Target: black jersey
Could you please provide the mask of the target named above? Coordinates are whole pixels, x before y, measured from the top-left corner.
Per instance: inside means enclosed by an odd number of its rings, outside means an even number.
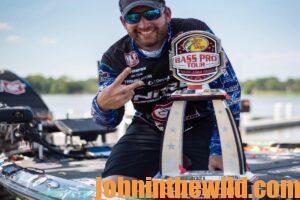
[[[135,90],[135,94],[132,100],[137,115],[141,117],[162,131],[167,121],[167,116],[172,104],[169,99],[170,95],[175,91],[186,86],[181,84],[173,77],[169,67],[169,51],[172,38],[183,32],[194,30],[199,30],[211,32],[209,28],[204,22],[194,19],[172,19],[169,25],[168,37],[159,56],[154,58],[146,56],[136,45],[134,41],[127,35],[110,47],[104,54],[98,67],[99,77],[99,92],[112,83],[118,75],[127,67],[131,67],[131,74],[124,80],[123,84],[130,84],[138,80],[142,80],[146,85]],[[225,89],[232,98],[228,103],[237,123],[239,119],[239,109],[240,87],[230,63],[227,59],[225,74],[210,84],[210,88],[216,88]],[[188,102],[186,109],[185,130],[188,131],[197,126],[197,121],[204,117],[212,116],[212,120],[215,120],[211,102],[207,101],[199,101],[197,102]],[[92,113],[96,122],[106,126],[115,126],[119,124],[124,114],[124,108],[103,112],[96,102],[96,96],[93,102]],[[215,127],[212,142],[215,140],[216,146],[220,145],[217,127]]]

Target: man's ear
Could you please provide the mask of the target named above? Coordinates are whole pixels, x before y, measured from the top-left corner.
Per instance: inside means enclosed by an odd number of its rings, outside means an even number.
[[[120,20],[124,28],[126,29],[126,24],[125,20],[123,16],[120,16]]]
[[[165,15],[168,23],[169,22],[171,21],[172,13],[170,8],[168,7],[166,7],[165,10]]]

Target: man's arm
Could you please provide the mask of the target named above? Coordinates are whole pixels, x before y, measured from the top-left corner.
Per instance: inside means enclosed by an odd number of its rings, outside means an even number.
[[[230,98],[226,100],[228,106],[231,111],[237,127],[239,127],[240,117],[240,106],[241,88],[232,66],[226,55],[225,61],[226,63],[226,67],[222,75],[218,79],[214,81],[209,84],[211,88],[217,88],[225,90],[227,94],[228,94]]]
[[[241,92],[240,89],[240,85],[237,79],[234,71],[228,59],[226,57],[226,67],[223,75],[219,76],[221,77],[209,84],[211,88],[217,88],[225,90],[230,97],[230,99],[227,99],[227,104],[233,115],[237,127],[239,126],[240,114],[240,96]],[[213,121],[213,134],[211,138],[210,147],[209,167],[208,165],[209,170],[223,169],[223,164],[221,147],[220,140],[219,132],[216,120],[215,113],[213,109],[212,102],[210,102],[209,107],[212,112],[214,120]]]
[[[126,78],[131,72],[131,68],[127,67],[119,74],[114,73],[113,71],[107,64],[101,63],[99,67],[99,91],[97,95],[93,100],[92,113],[95,121],[100,124],[109,127],[114,127],[118,125],[121,121],[124,114],[124,105],[133,98],[134,94],[135,94],[134,90],[139,87],[145,84],[141,81],[137,81],[133,83],[128,85],[124,85],[123,82]]]
[[[240,114],[240,100],[241,90],[240,85],[238,81],[232,66],[230,62],[227,58],[227,55],[226,58],[226,68],[224,69],[224,73],[216,80],[210,83],[210,88],[216,88],[225,90],[230,97],[231,98],[226,100],[227,104],[233,115],[237,127],[239,126]],[[216,120],[214,120],[213,135],[211,140],[212,142],[210,147],[211,153],[217,155],[221,155],[221,148],[219,138],[219,133],[217,125]],[[211,103],[209,107],[212,107]]]
[[[240,100],[241,90],[240,85],[236,76],[233,68],[225,53],[225,68],[223,74],[216,80],[210,83],[209,84],[210,88],[214,88],[221,89],[225,90],[227,93],[231,98],[227,100],[227,104],[229,107],[232,113],[236,123],[237,127],[239,126],[240,114]],[[216,119],[214,119],[213,128],[213,133],[211,138],[210,147],[210,155],[213,156],[217,156],[222,155],[220,140],[219,133],[216,121]],[[215,118],[214,110],[213,109],[212,102],[210,102],[209,105],[209,109],[211,110],[214,117]],[[206,25],[206,31],[210,33],[214,34],[212,30]]]

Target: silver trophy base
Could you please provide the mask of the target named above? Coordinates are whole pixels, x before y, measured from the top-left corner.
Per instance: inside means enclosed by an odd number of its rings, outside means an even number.
[[[228,176],[236,176],[244,174],[246,171],[245,159],[242,147],[241,139],[233,117],[225,101],[227,96],[225,91],[218,89],[188,90],[178,91],[172,94],[171,99],[174,101],[171,108],[168,119],[164,135],[161,162],[161,174],[172,177],[181,175],[181,169],[183,165],[182,156],[182,142],[183,138],[186,101],[211,100],[214,108],[215,114],[221,142],[223,165],[223,175]]]
[[[222,100],[227,98],[227,94],[224,90],[218,89],[206,89],[196,90],[186,89],[184,90],[178,90],[174,92],[171,96],[171,99],[174,101],[184,101],[203,100],[218,100],[216,99]]]

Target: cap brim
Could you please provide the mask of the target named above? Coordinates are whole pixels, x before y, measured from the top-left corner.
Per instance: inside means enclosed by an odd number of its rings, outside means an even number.
[[[144,0],[145,1],[137,1],[130,4],[126,7],[124,9],[122,13],[123,16],[125,16],[129,11],[135,7],[140,6],[146,6],[154,8],[161,8],[163,4],[159,2],[156,2]]]

